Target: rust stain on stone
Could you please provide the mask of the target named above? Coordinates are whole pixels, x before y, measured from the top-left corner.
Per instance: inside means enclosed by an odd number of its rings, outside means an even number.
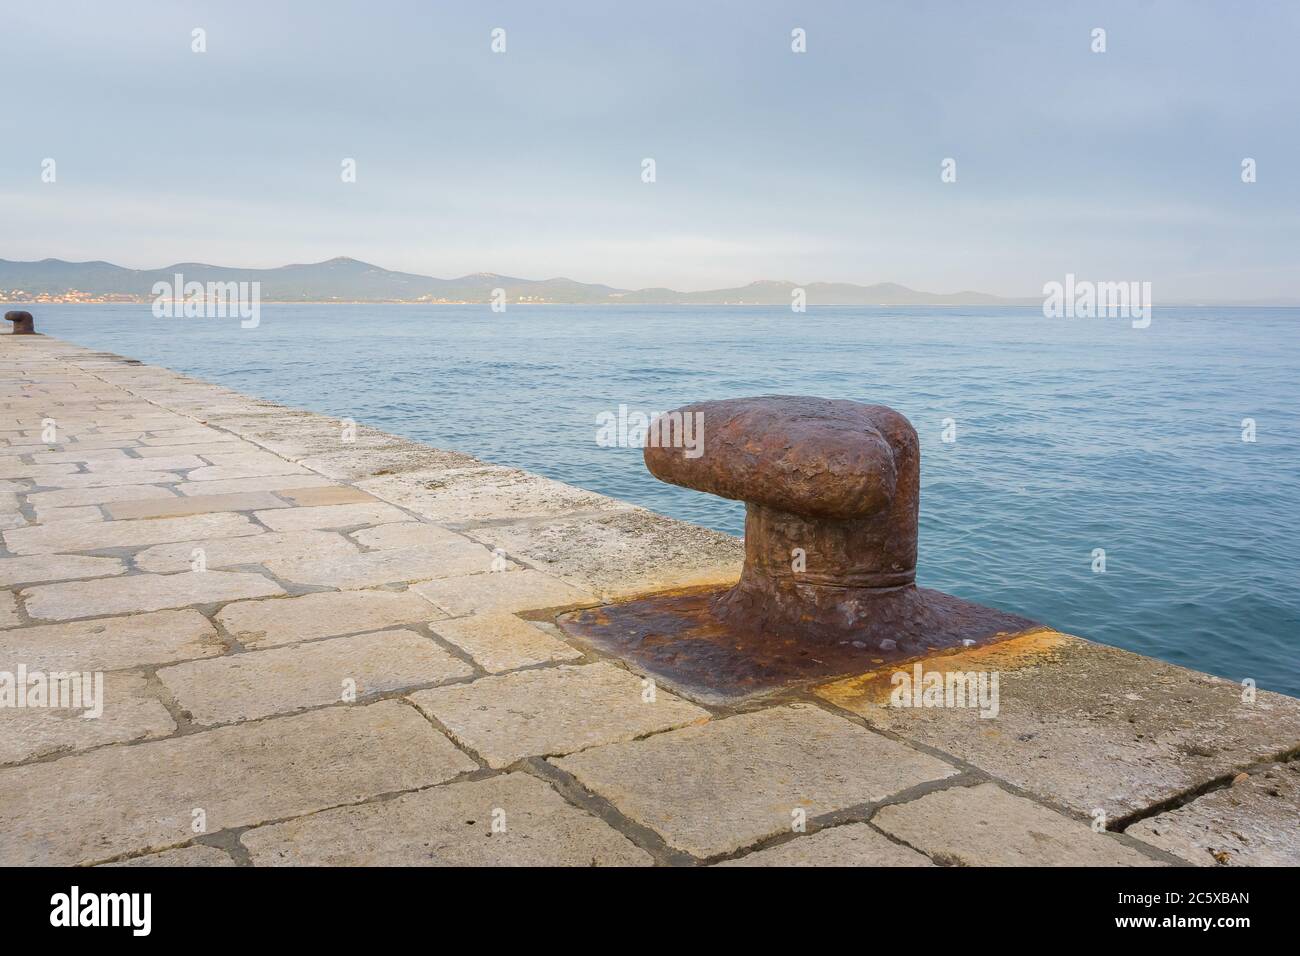
[[[816,687],[814,693],[826,700],[853,712],[865,707],[889,705],[893,675],[901,670],[920,662],[926,672],[935,672],[945,675],[952,672],[1012,672],[1059,662],[1069,647],[1081,640],[1047,628],[1040,628],[993,643],[974,647],[963,647],[917,659],[876,668],[855,676]]]

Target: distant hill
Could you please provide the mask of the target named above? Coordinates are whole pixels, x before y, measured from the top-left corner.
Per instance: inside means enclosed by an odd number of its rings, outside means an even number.
[[[861,305],[1040,306],[1043,297],[1009,298],[973,291],[942,294],[915,290],[895,283],[881,283],[865,286],[848,283],[757,281],[741,287],[685,293],[666,288],[624,289],[561,278],[534,280],[482,272],[449,280],[390,270],[341,256],[319,263],[295,264],[269,269],[241,269],[197,263],[181,263],[154,270],[131,270],[104,261],[70,262],[57,259],[23,262],[0,259],[0,302],[79,301],[151,301],[153,284],[182,273],[186,281],[260,281],[262,302],[417,302],[489,303],[494,289],[504,289],[508,303],[601,304],[681,304],[790,305],[792,289],[804,288],[809,305]],[[1288,298],[1236,301],[1163,300],[1157,295],[1157,304],[1223,306],[1300,306],[1300,298]]]
[[[319,263],[288,265],[271,269],[240,269],[197,263],[181,263],[154,270],[132,270],[103,261],[69,262],[57,259],[23,262],[0,259],[0,300],[12,302],[37,299],[149,301],[155,281],[171,281],[175,273],[182,273],[186,281],[260,281],[262,301],[317,302],[489,302],[494,289],[504,289],[509,303],[528,302],[567,304],[740,304],[789,305],[796,282],[758,281],[742,287],[696,292],[680,292],[665,288],[630,290],[560,278],[533,280],[482,272],[449,280],[388,270],[344,256]],[[809,305],[996,305],[1037,304],[1041,299],[1008,299],[977,292],[938,294],[919,291],[888,282],[869,286],[820,282],[803,285]]]

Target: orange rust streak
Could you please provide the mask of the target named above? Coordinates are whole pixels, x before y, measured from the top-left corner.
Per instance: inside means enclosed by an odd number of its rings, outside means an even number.
[[[816,687],[814,691],[817,695],[848,710],[870,705],[883,706],[888,704],[893,687],[892,676],[899,671],[910,671],[919,660],[925,671],[945,674],[957,671],[1010,672],[1054,662],[1061,658],[1065,648],[1080,639],[1046,628],[1033,630],[989,644],[968,648],[954,648],[925,657],[892,663],[885,667]]]

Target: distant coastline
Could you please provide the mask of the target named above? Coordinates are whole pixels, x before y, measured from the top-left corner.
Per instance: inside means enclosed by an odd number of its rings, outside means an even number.
[[[287,265],[270,269],[242,269],[198,263],[180,263],[154,270],[132,270],[105,261],[73,262],[53,258],[28,262],[0,259],[0,302],[12,304],[146,304],[155,300],[154,284],[172,282],[178,273],[187,281],[204,283],[259,282],[261,301],[268,304],[429,305],[479,305],[501,300],[510,305],[693,306],[788,306],[801,301],[810,306],[904,307],[908,306],[971,307],[1011,307],[1042,306],[1043,294],[1012,298],[969,290],[952,293],[927,292],[888,282],[865,285],[849,283],[760,280],[741,287],[685,292],[660,287],[631,290],[561,278],[535,280],[481,272],[450,280],[389,270],[344,256],[317,263]],[[1300,308],[1300,297],[1246,301],[1205,301],[1165,299],[1156,292],[1155,304],[1188,307]]]

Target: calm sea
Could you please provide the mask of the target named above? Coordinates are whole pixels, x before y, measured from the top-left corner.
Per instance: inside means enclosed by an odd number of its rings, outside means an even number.
[[[260,327],[245,331],[232,319],[153,319],[147,306],[44,306],[34,310],[41,331],[174,369],[274,400],[342,417],[499,463],[517,466],[734,534],[743,528],[743,506],[659,483],[644,470],[638,449],[598,447],[596,416],[621,406],[651,413],[706,398],[773,393],[801,393],[887,404],[908,415],[923,439],[920,583],[1022,614],[1102,642],[1300,697],[1300,309],[1164,309],[1141,331],[1121,319],[1046,320],[1036,309],[814,308],[804,314],[762,307],[524,307],[497,314],[484,307],[263,305]],[[955,420],[956,441],[942,441],[944,419]],[[1256,442],[1241,440],[1247,417],[1256,423]],[[1105,550],[1105,574],[1092,571],[1097,548]]]

